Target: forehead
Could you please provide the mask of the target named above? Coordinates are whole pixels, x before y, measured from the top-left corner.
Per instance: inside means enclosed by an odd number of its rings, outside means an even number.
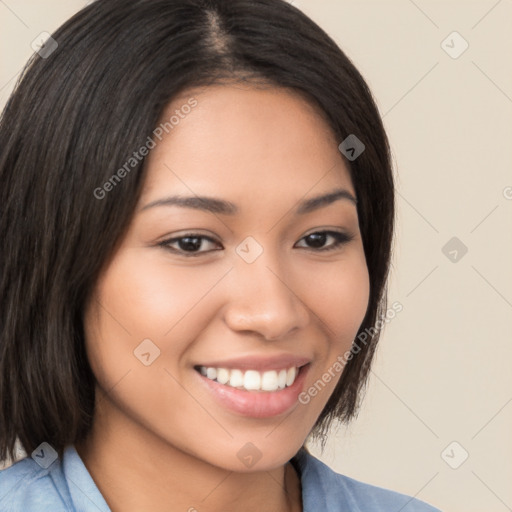
[[[161,192],[210,193],[246,201],[255,196],[287,194],[297,197],[341,186],[353,192],[350,174],[338,149],[338,143],[320,108],[293,90],[268,86],[264,88],[243,84],[230,85],[217,85],[188,91],[173,100],[166,108],[161,119],[162,123],[173,121],[149,155],[146,183],[143,192],[143,200],[152,199]]]

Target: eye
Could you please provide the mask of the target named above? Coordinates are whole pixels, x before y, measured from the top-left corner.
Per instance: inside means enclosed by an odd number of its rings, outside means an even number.
[[[335,249],[349,242],[354,239],[354,236],[341,232],[325,230],[327,231],[320,231],[311,233],[301,239],[307,241],[310,245],[310,247],[305,247],[317,252],[323,252]],[[334,242],[324,247],[325,243],[330,238],[334,239]]]
[[[189,233],[182,236],[169,239],[163,241],[157,244],[175,253],[182,254],[186,256],[196,256],[206,252],[212,252],[208,250],[198,250],[204,246],[203,241],[205,241],[210,244],[215,244],[219,245],[216,241],[209,237],[195,233]]]

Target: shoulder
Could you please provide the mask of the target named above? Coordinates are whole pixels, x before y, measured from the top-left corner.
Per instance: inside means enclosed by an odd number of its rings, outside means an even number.
[[[303,495],[304,512],[309,512],[320,508],[326,512],[348,511],[353,512],[388,512],[394,510],[405,512],[441,512],[436,508],[413,497],[356,480],[341,474],[337,473],[308,452],[301,450],[294,460],[301,472],[301,480]]]
[[[70,510],[71,504],[59,460],[54,461],[47,469],[40,466],[30,457],[25,457],[5,469],[0,470],[0,511],[5,512],[64,512]]]

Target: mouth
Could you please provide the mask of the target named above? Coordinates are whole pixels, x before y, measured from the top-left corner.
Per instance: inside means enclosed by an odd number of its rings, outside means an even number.
[[[195,365],[194,369],[202,384],[215,402],[223,408],[242,416],[253,418],[270,418],[289,412],[295,407],[299,405],[298,396],[302,391],[306,375],[311,365],[307,363],[299,365],[293,365],[280,368],[261,370],[250,368],[228,368],[221,366],[210,366]]]
[[[284,389],[293,385],[299,373],[301,367],[292,366],[288,368],[284,368],[277,370],[260,371],[252,369],[248,370],[238,369],[232,369],[220,367],[216,367],[196,366],[195,369],[206,378],[232,388],[249,391],[273,392]]]

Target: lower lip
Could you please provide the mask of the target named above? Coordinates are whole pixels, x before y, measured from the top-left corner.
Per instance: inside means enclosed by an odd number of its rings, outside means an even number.
[[[209,391],[213,394],[214,398],[223,406],[234,412],[247,417],[258,418],[267,418],[276,416],[284,413],[288,411],[296,404],[298,404],[298,397],[302,390],[305,377],[309,368],[309,364],[300,368],[299,372],[294,382],[291,386],[278,391],[271,392],[265,391],[252,391],[242,390],[221,384],[206,377],[195,370],[194,371],[208,387]]]

